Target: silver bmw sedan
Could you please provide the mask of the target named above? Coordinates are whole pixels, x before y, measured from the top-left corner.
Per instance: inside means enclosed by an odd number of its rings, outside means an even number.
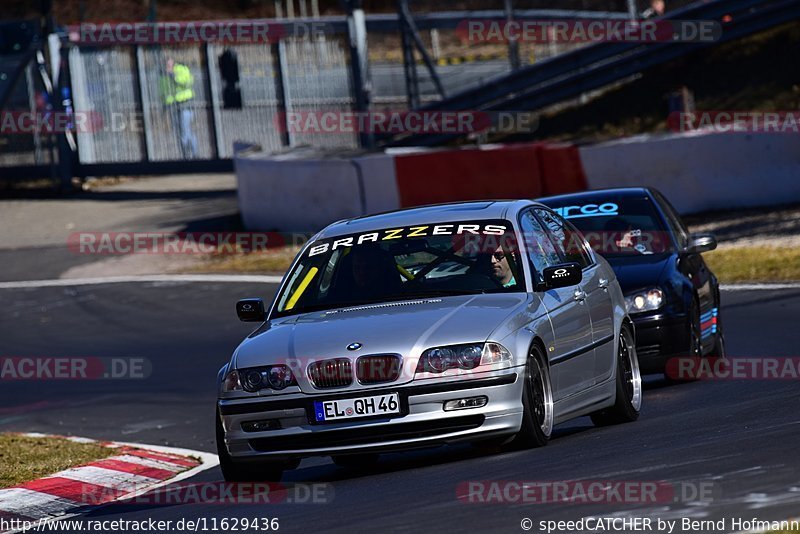
[[[615,273],[572,225],[546,206],[526,200],[468,202],[415,208],[335,222],[311,239],[298,254],[269,307],[259,297],[239,300],[236,310],[241,320],[262,323],[238,347],[218,375],[217,443],[222,470],[227,481],[276,480],[306,456],[331,456],[338,465],[367,465],[383,452],[461,442],[534,447],[546,445],[556,424],[588,414],[598,426],[637,420],[643,397],[633,329]]]

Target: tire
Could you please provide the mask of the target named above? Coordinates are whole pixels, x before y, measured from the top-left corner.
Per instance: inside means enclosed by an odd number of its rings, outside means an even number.
[[[700,308],[696,297],[692,303],[689,313],[688,333],[687,348],[687,356],[680,355],[679,358],[687,358],[696,359],[702,357],[702,341],[700,319]],[[695,379],[690,377],[678,377],[672,376],[665,370],[664,375],[665,379],[668,384],[681,384],[695,381]]]
[[[538,345],[533,345],[528,360],[525,373],[525,381],[522,394],[523,416],[521,428],[511,445],[521,448],[531,448],[545,446],[549,440],[553,430],[553,399],[549,368],[544,364],[546,360],[543,352]]]
[[[379,454],[375,453],[366,453],[362,454],[342,455],[331,456],[333,461],[338,467],[353,470],[364,470],[369,469],[375,466],[379,459]]]
[[[591,419],[596,426],[605,426],[630,422],[637,420],[639,416],[642,402],[642,391],[641,376],[633,336],[629,327],[623,324],[618,340],[616,386],[616,395],[615,404],[611,407],[591,414]]]
[[[286,463],[284,462],[256,462],[240,463],[236,462],[231,458],[224,440],[224,431],[220,417],[217,413],[216,418],[216,444],[221,468],[225,481],[230,482],[259,482],[263,481],[272,482],[277,482],[281,480]]]

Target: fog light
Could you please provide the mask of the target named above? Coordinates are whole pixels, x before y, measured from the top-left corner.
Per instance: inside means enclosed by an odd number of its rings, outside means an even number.
[[[242,423],[242,429],[246,432],[259,432],[273,430],[277,430],[281,428],[280,420],[275,419],[270,420],[255,421],[245,422]]]
[[[447,401],[444,405],[444,411],[450,411],[484,407],[488,402],[488,398],[485,396],[479,396],[475,397],[471,397],[462,399]]]

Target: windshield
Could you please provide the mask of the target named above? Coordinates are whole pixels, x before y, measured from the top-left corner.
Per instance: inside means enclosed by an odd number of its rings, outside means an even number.
[[[668,253],[673,249],[672,241],[653,203],[648,197],[612,199],[607,201],[597,200],[583,204],[567,199],[560,201],[545,201],[548,205],[579,229],[596,252],[606,257],[627,257],[641,255]]]
[[[366,304],[409,299],[484,293],[525,291],[524,278],[511,222],[501,220],[490,220],[420,225],[408,227],[384,229],[316,241],[308,246],[290,274],[277,300],[274,317]]]

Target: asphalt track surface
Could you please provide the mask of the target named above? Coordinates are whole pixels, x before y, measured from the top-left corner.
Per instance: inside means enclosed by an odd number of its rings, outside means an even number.
[[[281,532],[358,532],[363,531],[522,532],[520,520],[575,520],[589,516],[635,516],[668,519],[714,519],[738,517],[777,520],[797,516],[800,509],[800,463],[797,459],[800,395],[797,381],[719,381],[669,385],[657,377],[647,377],[640,421],[615,427],[594,428],[587,417],[559,426],[549,446],[536,450],[492,453],[465,446],[383,455],[377,467],[365,474],[336,467],[326,458],[309,459],[284,477],[284,483],[328,483],[329,504],[219,505],[111,505],[85,516],[93,519],[160,520],[278,517]],[[59,356],[142,357],[152,362],[152,376],[139,380],[4,382],[0,385],[0,431],[50,432],[214,451],[213,422],[216,371],[251,327],[236,320],[233,303],[243,296],[272,297],[274,285],[233,283],[123,283],[101,285],[0,290],[0,341],[4,356]],[[712,488],[712,499],[649,503],[469,504],[457,499],[457,486],[470,480],[598,480],[659,481]],[[800,290],[723,292],[723,312],[729,356],[796,356],[796,322],[800,314]],[[221,481],[221,472],[216,468],[200,473],[192,482]]]

